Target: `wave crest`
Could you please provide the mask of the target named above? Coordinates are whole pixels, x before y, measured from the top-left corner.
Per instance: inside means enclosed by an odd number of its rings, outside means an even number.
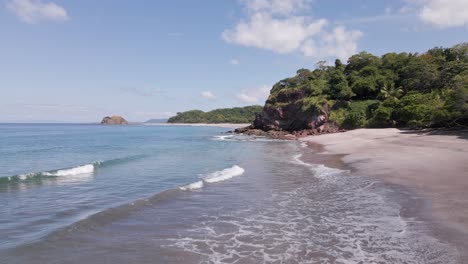
[[[179,187],[179,189],[185,191],[192,190],[201,189],[204,185],[203,181],[199,181],[183,186]]]
[[[88,177],[93,174],[95,170],[102,162],[93,162],[95,163],[82,165],[74,167],[55,170],[46,171],[42,172],[33,172],[0,178],[0,183],[19,183],[23,182],[40,180],[49,178],[66,177],[72,177],[74,178],[83,176],[84,177]]]
[[[213,183],[226,180],[234,177],[242,175],[245,171],[245,170],[237,165],[234,165],[233,167],[218,171],[212,173],[203,178],[203,182],[204,181],[208,183]]]
[[[242,175],[245,171],[244,169],[237,165],[233,165],[235,166],[218,171],[216,171],[205,176],[202,180],[183,186],[179,187],[180,190],[186,191],[200,189],[204,187],[204,183],[214,183],[227,180],[232,178],[238,176]]]
[[[42,174],[46,176],[70,176],[82,174],[89,174],[94,172],[95,166],[99,164],[99,162],[96,163],[90,164],[89,164],[68,169],[63,169],[52,172],[43,172]]]

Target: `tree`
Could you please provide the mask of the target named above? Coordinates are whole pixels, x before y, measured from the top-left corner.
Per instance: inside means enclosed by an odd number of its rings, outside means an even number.
[[[385,82],[385,78],[381,75],[378,68],[374,65],[370,65],[360,69],[362,70],[352,72],[350,76],[351,89],[355,93],[358,98],[363,99],[370,99],[375,97],[383,86]]]
[[[348,63],[346,67],[345,68],[345,73],[348,74],[353,73],[351,72],[359,71],[365,67],[370,66],[379,67],[381,63],[380,58],[366,52],[361,52],[357,54],[352,56],[348,59]]]
[[[389,82],[388,81],[380,91],[379,97],[385,100],[386,99],[398,100],[403,94],[403,89],[400,88],[402,87],[396,88],[395,87],[394,83]]]
[[[340,60],[338,58],[335,62],[335,68],[332,72],[329,83],[330,89],[330,95],[332,99],[344,100],[348,100],[354,96],[355,96],[355,94],[349,86],[348,83],[346,76],[344,73],[344,67]]]
[[[403,68],[402,73],[402,85],[403,89],[407,92],[411,91],[428,92],[432,90],[437,88],[435,85],[439,77],[438,66],[431,62],[432,56],[428,55],[426,56],[420,56],[414,57],[410,59],[407,66]]]

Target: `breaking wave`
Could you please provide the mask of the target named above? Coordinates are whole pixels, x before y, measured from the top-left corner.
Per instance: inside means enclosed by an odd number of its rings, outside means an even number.
[[[0,184],[17,183],[39,180],[50,178],[65,177],[82,177],[87,178],[94,173],[96,169],[110,166],[124,162],[130,161],[144,157],[143,155],[137,155],[121,158],[113,159],[105,161],[98,161],[88,164],[81,165],[73,167],[51,170],[40,172],[32,172],[10,176],[4,177],[0,177]]]
[[[216,171],[205,176],[204,176],[202,180],[192,183],[191,184],[179,187],[179,189],[185,191],[190,190],[194,190],[202,188],[204,185],[204,183],[214,183],[227,180],[232,178],[238,176],[242,175],[245,171],[244,169],[237,165],[234,165],[234,166],[224,169],[220,171]]]
[[[43,172],[42,174],[46,176],[69,176],[73,175],[86,174],[93,173],[95,164],[99,166],[99,162],[95,162],[97,163],[89,164],[68,169],[66,169],[58,170],[54,172]]]
[[[192,190],[201,189],[204,185],[203,181],[199,181],[183,186],[179,187],[179,189],[185,191]]]
[[[100,162],[96,162],[91,164],[87,164],[75,167],[47,171],[41,172],[33,172],[0,178],[0,183],[15,183],[31,181],[38,180],[46,178],[50,178],[72,176],[77,176],[81,175],[86,177],[93,173],[96,168],[102,163]]]
[[[214,172],[210,174],[203,178],[203,182],[204,181],[208,183],[213,183],[226,180],[232,178],[236,176],[239,176],[243,174],[245,170],[237,165],[232,166],[234,167],[224,169],[224,170]]]

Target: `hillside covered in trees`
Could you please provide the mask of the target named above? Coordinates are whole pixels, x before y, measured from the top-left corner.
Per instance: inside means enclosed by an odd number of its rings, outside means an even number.
[[[262,107],[257,105],[253,106],[239,107],[232,108],[216,109],[208,112],[204,112],[200,110],[192,110],[184,112],[179,112],[176,116],[169,118],[168,123],[251,123],[254,119],[256,114],[262,112]]]
[[[326,66],[324,62],[319,62],[315,70],[300,69],[294,77],[281,80],[273,86],[268,99],[261,114],[257,115],[252,128],[265,130],[280,130],[295,131],[309,129],[321,130],[326,126],[332,125],[338,128],[350,129],[368,127],[410,127],[414,128],[468,126],[468,43],[463,43],[449,48],[436,47],[420,54],[414,53],[388,53],[380,57],[364,52],[351,56],[346,64],[339,60],[335,61],[334,66]]]

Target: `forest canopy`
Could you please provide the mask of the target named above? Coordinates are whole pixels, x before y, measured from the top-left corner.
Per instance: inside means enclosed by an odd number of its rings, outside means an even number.
[[[435,47],[424,53],[387,53],[380,57],[366,52],[362,52],[349,57],[347,64],[337,59],[333,66],[328,66],[323,62],[318,63],[315,70],[302,69],[298,70],[296,76],[284,79],[275,84],[266,103],[265,109],[284,109],[288,106],[294,105],[296,109],[302,109],[300,115],[311,115],[321,112],[324,108],[328,109],[328,119],[340,127],[347,129],[366,127],[423,127],[464,126],[468,125],[468,43],[462,43],[449,48]]]
[[[192,110],[184,112],[179,112],[176,116],[169,118],[168,123],[249,123],[253,121],[256,114],[262,111],[262,106],[254,105],[255,106],[238,107],[232,108],[216,109],[208,112],[204,112],[200,110]]]

